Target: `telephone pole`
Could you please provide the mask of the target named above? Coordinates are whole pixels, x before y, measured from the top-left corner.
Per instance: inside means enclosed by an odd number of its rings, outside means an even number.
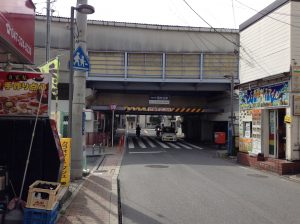
[[[85,106],[86,75],[86,71],[81,71],[75,70],[74,74],[70,74],[74,84],[73,89],[72,111],[71,122],[71,126],[72,130],[71,132],[72,138],[71,163],[71,179],[81,179],[83,171],[83,144],[84,140],[83,131],[83,113]],[[77,31],[77,39],[75,43],[75,50],[80,46],[86,55],[86,50],[87,46],[86,41],[87,19],[87,14],[91,14],[94,13],[94,7],[87,5],[87,0],[77,0],[77,7],[71,7],[72,12],[77,11],[76,15]],[[73,55],[70,59],[70,64],[75,62],[74,61]],[[71,37],[75,34],[71,33]],[[72,27],[75,24],[71,24]]]

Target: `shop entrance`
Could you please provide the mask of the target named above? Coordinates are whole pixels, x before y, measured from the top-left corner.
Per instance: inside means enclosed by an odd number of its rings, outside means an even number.
[[[285,109],[280,109],[276,110],[269,110],[269,157],[277,158],[281,158],[281,159],[285,158],[285,141],[286,135],[284,119],[285,113]]]

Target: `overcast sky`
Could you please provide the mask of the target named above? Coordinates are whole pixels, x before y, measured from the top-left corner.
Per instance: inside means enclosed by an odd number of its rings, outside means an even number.
[[[88,20],[99,20],[125,22],[142,23],[168,25],[193,26],[202,27],[209,27],[202,19],[203,19],[215,28],[238,28],[239,25],[264,8],[275,1],[273,0],[88,0],[88,4],[95,6],[95,13],[92,15],[88,15]],[[51,6],[54,11],[53,16],[70,17],[70,7],[76,5],[77,0],[51,0]],[[46,4],[47,0],[32,0],[36,5],[36,13],[46,14]]]

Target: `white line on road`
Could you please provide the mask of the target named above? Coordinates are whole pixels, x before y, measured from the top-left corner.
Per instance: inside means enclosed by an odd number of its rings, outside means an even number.
[[[192,148],[188,146],[178,142],[177,144],[187,149],[192,149]]]
[[[145,140],[150,146],[150,147],[154,148],[156,146],[151,142],[153,141],[149,141],[151,140],[147,137],[146,137],[142,139],[146,139]]]
[[[128,138],[128,147],[129,149],[133,149],[134,147],[134,146],[132,138]]]
[[[167,151],[136,151],[134,152],[129,152],[129,154],[152,154],[163,153]]]
[[[159,145],[164,148],[168,148],[170,147],[165,144],[157,140],[154,141],[159,144]]]
[[[173,143],[166,143],[169,145],[174,148],[179,149],[181,148]]]
[[[185,142],[183,143],[197,149],[201,150],[204,149],[200,147],[196,145],[195,145]]]
[[[138,138],[137,141],[138,141],[138,145],[142,148],[147,148],[145,144],[144,144],[140,138]]]

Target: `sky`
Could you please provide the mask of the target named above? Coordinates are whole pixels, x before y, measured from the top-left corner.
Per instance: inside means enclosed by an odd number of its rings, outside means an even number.
[[[88,0],[88,4],[92,5],[95,9],[95,13],[91,15],[88,15],[88,20],[98,20],[124,22],[167,25],[203,27],[207,27],[211,26],[215,28],[238,28],[239,25],[264,8],[275,1],[273,0]],[[77,0],[51,0],[51,7],[53,10],[53,16],[70,17],[70,11],[71,7],[76,5]],[[45,15],[46,13],[47,0],[31,0],[35,3],[36,9],[36,13]]]

